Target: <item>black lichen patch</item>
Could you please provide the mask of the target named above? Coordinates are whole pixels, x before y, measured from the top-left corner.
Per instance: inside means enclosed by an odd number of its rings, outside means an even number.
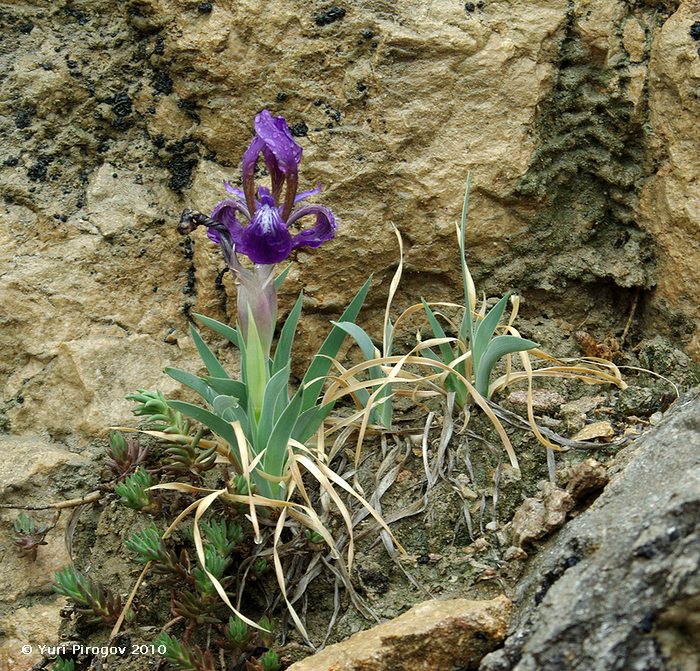
[[[125,91],[121,91],[115,94],[111,100],[112,109],[116,117],[123,118],[132,114],[132,102],[127,92]]]
[[[152,87],[155,93],[159,93],[165,95],[169,95],[173,89],[173,80],[167,72],[162,70],[155,70],[152,77],[151,82]]]
[[[293,136],[298,137],[302,137],[306,136],[309,130],[307,124],[302,121],[298,123],[294,124],[289,128]]]
[[[62,10],[65,16],[70,18],[77,22],[81,26],[86,25],[90,21],[90,17],[85,13],[75,8],[71,7],[64,7]]]
[[[197,102],[194,100],[179,100],[178,103],[178,108],[184,110],[188,117],[189,117],[198,124],[201,123],[201,118],[197,112],[198,106]]]
[[[186,138],[167,146],[165,152],[168,157],[166,161],[166,166],[170,174],[168,182],[169,188],[178,193],[190,185],[193,171],[198,163],[199,155],[197,144],[188,138]]]
[[[32,118],[36,111],[32,108],[27,108],[25,109],[21,109],[16,112],[14,116],[14,120],[16,128],[22,129],[26,128],[30,126],[32,122]]]
[[[696,41],[700,41],[700,21],[695,21],[691,26],[689,32],[691,38]]]
[[[333,6],[328,9],[317,14],[314,18],[316,25],[321,26],[325,26],[337,21],[342,20],[346,14],[346,10],[342,7],[338,6]]]
[[[213,10],[213,4],[210,2],[200,2],[198,5],[198,11],[203,14],[207,14],[212,12]]]
[[[197,163],[196,160],[188,158],[182,154],[177,154],[172,157],[167,166],[171,174],[168,185],[173,191],[179,192],[190,184],[191,180],[192,172]]]
[[[389,576],[381,571],[373,569],[360,568],[359,571],[360,577],[363,585],[367,591],[377,594],[384,594],[388,591],[390,582]]]
[[[34,181],[45,181],[47,177],[47,173],[48,165],[53,161],[52,157],[45,155],[41,155],[29,168],[27,172],[28,177]]]

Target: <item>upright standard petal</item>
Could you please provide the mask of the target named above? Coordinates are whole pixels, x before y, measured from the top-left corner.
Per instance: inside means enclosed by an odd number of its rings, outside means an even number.
[[[274,264],[286,260],[292,250],[292,238],[276,207],[265,202],[255,213],[249,224],[243,230],[242,241],[245,254],[256,264]]]
[[[329,208],[319,205],[306,205],[293,211],[287,222],[288,226],[290,226],[303,217],[310,215],[316,215],[316,222],[314,226],[309,229],[303,230],[292,238],[292,248],[296,249],[303,246],[315,248],[319,247],[322,243],[333,239],[337,228],[337,224],[333,215]]]
[[[262,140],[265,146],[267,158],[271,155],[275,159],[278,169],[286,175],[298,172],[298,167],[301,160],[303,150],[295,141],[284,117],[273,117],[268,110],[264,110],[255,117],[255,126],[256,136]]]
[[[243,189],[247,206],[251,216],[255,213],[255,191],[254,176],[255,166],[258,158],[265,145],[264,141],[260,137],[254,137],[249,146],[244,153],[242,160],[242,179]]]

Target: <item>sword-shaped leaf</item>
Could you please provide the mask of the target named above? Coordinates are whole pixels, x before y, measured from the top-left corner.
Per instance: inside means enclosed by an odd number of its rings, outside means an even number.
[[[499,359],[508,354],[524,351],[538,347],[538,344],[533,341],[510,335],[503,335],[492,339],[484,352],[477,371],[475,387],[482,396],[487,397],[488,393],[488,388],[491,371]]]
[[[292,347],[299,318],[301,313],[303,298],[303,291],[299,296],[295,304],[289,314],[281,330],[279,339],[276,347],[272,365],[272,373],[274,374],[288,364],[290,360]]]
[[[190,332],[193,340],[203,362],[210,374],[215,377],[229,377],[229,376],[223,366],[206,344],[197,331],[191,324],[190,326]]]
[[[475,332],[471,350],[472,354],[473,369],[478,372],[479,363],[483,354],[492,338],[496,328],[505,310],[510,294],[508,293],[495,305],[478,325]]]
[[[314,357],[302,381],[303,397],[301,410],[305,411],[312,407],[316,404],[323,385],[323,379],[328,373],[332,364],[331,359],[336,356],[345,338],[345,332],[335,325]],[[372,281],[371,276],[363,285],[341,316],[339,321],[345,321],[354,322],[358,315]]]
[[[214,398],[220,393],[215,390],[203,379],[189,372],[176,368],[168,367],[163,370],[170,377],[198,393],[207,403],[211,404]]]

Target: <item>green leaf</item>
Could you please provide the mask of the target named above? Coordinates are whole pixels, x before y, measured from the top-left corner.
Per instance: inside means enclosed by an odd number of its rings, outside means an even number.
[[[430,348],[424,348],[420,350],[421,356],[430,359],[434,361],[441,362],[441,358]]]
[[[233,428],[230,423],[213,413],[196,405],[179,401],[169,401],[169,405],[174,409],[206,426],[229,443],[240,464],[240,454],[238,448],[238,443]],[[241,422],[244,433],[249,437],[249,428],[247,418],[245,424]]]
[[[332,364],[331,359],[336,356],[345,338],[345,332],[336,325],[328,335],[319,351],[314,357],[302,381],[303,396],[302,411],[306,411],[317,403],[323,384]],[[365,282],[341,316],[339,321],[345,321],[354,322],[358,315],[372,281],[372,276]]]
[[[175,368],[168,367],[163,370],[170,377],[198,393],[209,405],[218,394],[207,382],[190,372]]]
[[[211,318],[197,313],[192,313],[193,316],[200,322],[228,340],[237,347],[239,346],[239,334],[236,329]]]
[[[247,404],[247,391],[244,383],[239,381],[228,378],[206,377],[205,379],[208,385],[219,394],[223,394],[237,398],[240,404],[245,407]]]
[[[292,438],[303,444],[314,434],[323,421],[334,407],[335,401],[322,405],[315,406],[301,413],[298,417],[291,435]]]
[[[524,351],[538,347],[538,344],[533,341],[510,335],[502,335],[491,340],[482,357],[477,373],[475,386],[477,390],[482,396],[487,397],[488,393],[488,388],[491,371],[499,359],[508,354]]]
[[[393,349],[393,340],[394,326],[391,321],[392,320],[387,320],[386,327],[384,334],[384,345],[385,351],[382,353],[386,356],[391,356]]]
[[[340,328],[353,338],[359,347],[367,361],[376,358],[379,354],[371,339],[365,331],[359,326],[351,322],[343,321],[331,322],[336,326]]]
[[[435,338],[445,338],[447,337],[443,329],[432,310],[425,300],[422,298],[422,303]],[[456,357],[449,343],[444,343],[439,346],[443,364],[449,365]]]
[[[471,175],[468,172],[465,187],[465,192],[461,217],[459,244],[464,297],[465,303],[465,310],[459,331],[459,336],[462,341],[472,343],[474,336],[474,326],[471,314],[473,306],[472,307],[469,294],[468,275],[468,268],[466,258],[466,231],[467,215],[470,192]]]
[[[296,423],[299,418],[299,412],[302,401],[302,395],[296,394],[275,424],[269,437],[266,447],[266,452],[263,458],[263,469],[268,474],[278,476],[282,475],[287,457],[287,447]]]
[[[292,266],[292,263],[289,263],[279,274],[274,281],[275,286],[275,290],[278,291],[286,278]]]
[[[190,325],[190,333],[193,340],[203,362],[212,377],[230,377],[222,365],[206,344],[197,331],[194,326]]]
[[[273,375],[266,385],[259,422],[254,432],[253,447],[255,454],[259,453],[267,444],[275,423],[279,417],[275,415],[279,407],[283,407],[282,414],[289,403],[287,387],[289,381],[290,369],[289,364]],[[280,397],[285,402],[279,403]]]
[[[215,414],[228,422],[235,421],[244,411],[240,406],[238,400],[234,397],[222,394],[215,397],[212,403],[212,409]]]
[[[303,291],[299,296],[285,322],[281,330],[272,365],[272,375],[282,369],[290,360],[292,347],[299,318],[302,311]]]
[[[368,335],[362,328],[351,322],[332,322],[337,326],[342,329],[355,340],[367,361],[377,358],[380,354]],[[378,407],[371,410],[371,421],[380,424],[386,428],[390,429],[392,410],[391,401],[387,400]],[[386,377],[379,366],[373,366],[367,370],[371,379],[382,379]],[[360,390],[356,395],[365,408],[369,402],[370,394],[365,390]],[[378,401],[387,397],[391,394],[391,385],[388,385],[380,390],[376,397]]]
[[[245,376],[244,380],[248,393],[248,416],[255,425],[260,419],[265,391],[269,377],[268,362],[267,356],[263,349],[251,308],[249,307],[248,335],[245,344]]]
[[[478,325],[474,334],[474,338],[471,349],[472,353],[472,365],[474,371],[478,371],[479,363],[483,354],[492,338],[498,324],[505,310],[510,294],[508,292],[489,312]]]

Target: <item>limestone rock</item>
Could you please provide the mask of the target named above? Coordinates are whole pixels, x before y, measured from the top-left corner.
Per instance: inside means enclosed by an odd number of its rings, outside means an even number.
[[[162,341],[174,331],[184,335],[192,310],[233,322],[236,293],[218,252],[200,232],[185,240],[174,229],[184,206],[206,210],[223,196],[222,178],[238,181],[241,155],[251,137],[253,115],[263,107],[286,116],[305,152],[300,186],[325,185],[320,200],[334,209],[340,223],[337,239],[319,250],[298,251],[280,302],[282,315],[303,286],[308,300],[298,334],[305,358],[371,271],[376,279],[362,319],[376,335],[397,254],[392,222],[403,232],[406,252],[404,279],[395,303],[458,298],[461,288],[454,223],[459,214],[465,173],[471,169],[474,187],[470,208],[469,259],[480,289],[501,294],[508,288],[521,289],[524,309],[553,311],[575,324],[592,309],[615,325],[627,318],[619,306],[658,284],[641,317],[649,332],[669,323],[688,338],[698,318],[692,300],[700,265],[693,253],[697,201],[696,84],[700,65],[689,29],[696,3],[630,3],[619,0],[493,0],[471,10],[451,0],[358,3],[330,23],[303,0],[217,2],[207,14],[173,0],[143,0],[133,3],[87,0],[74,12],[52,3],[12,2],[2,29],[12,47],[0,54],[6,157],[0,168],[4,184],[0,229],[0,294],[2,298],[0,384],[19,433],[27,429],[29,413],[17,408],[27,385],[44,429],[85,441],[109,413],[98,412],[96,422],[85,421],[95,398],[76,373],[66,381],[71,401],[65,408],[50,387],[69,367],[67,350],[93,349],[99,339],[122,353],[122,336],[140,344],[156,361],[190,369],[198,363],[182,337],[176,349]],[[157,367],[149,377],[131,360],[111,392],[118,400],[144,377],[157,384]],[[109,424],[129,421],[128,409],[117,400]]]
[[[532,404],[535,412],[544,413],[556,413],[565,402],[564,397],[559,393],[555,391],[543,389],[534,389],[532,392]],[[510,393],[507,398],[507,401],[521,410],[527,408],[528,400],[528,392],[523,390],[518,390]]]
[[[696,358],[700,355],[700,309],[695,301],[700,254],[697,244],[697,223],[700,218],[700,184],[697,178],[700,161],[697,138],[697,120],[700,115],[700,100],[696,95],[700,80],[700,55],[696,52],[700,44],[691,38],[689,29],[698,16],[698,3],[694,0],[685,0],[656,33],[651,48],[648,79],[649,95],[649,120],[652,130],[652,157],[658,167],[653,176],[644,184],[639,203],[640,222],[653,234],[657,249],[658,281],[653,303],[655,310],[649,317],[649,321],[661,329],[666,329],[671,310],[685,318],[685,334],[692,337],[688,351]]]
[[[514,546],[519,547],[541,538],[563,526],[567,515],[574,505],[574,500],[570,494],[546,481],[542,486],[540,496],[528,498],[523,502],[514,515],[512,522],[512,541]]]
[[[697,391],[679,401],[661,423],[621,453],[624,469],[614,476],[600,497],[586,511],[574,518],[530,565],[516,592],[516,615],[504,648],[487,656],[480,666],[481,671],[619,671],[635,669],[696,669],[700,663],[700,651],[697,624],[700,619],[700,553],[700,517],[700,396]]]
[[[60,621],[60,611],[66,600],[60,597],[55,603],[35,605],[18,609],[3,621],[3,633],[0,637],[0,670],[5,671],[30,671],[36,663],[41,661],[43,657],[38,646],[49,646],[54,645],[57,638]],[[22,652],[22,648],[27,645],[32,647],[30,652]]]
[[[89,473],[91,461],[88,457],[65,450],[61,445],[48,442],[41,436],[26,434],[22,436],[0,435],[0,448],[2,452],[0,475],[0,498],[5,503],[11,502],[10,498],[20,493],[25,497],[31,495],[33,504],[49,503],[61,490],[73,493],[75,487],[79,487],[79,481]]]
[[[181,387],[162,373],[163,368],[177,360],[179,348],[156,342],[144,335],[126,336],[118,331],[112,333],[111,337],[100,336],[64,342],[59,345],[50,361],[23,385],[22,402],[7,412],[15,431],[28,431],[37,426],[43,427],[53,438],[75,442],[74,434],[96,438],[106,434],[108,427],[127,422],[134,424],[131,408],[135,405],[123,397],[139,388],[158,388],[173,397],[181,391]],[[45,389],[60,389],[60,395],[47,397]],[[71,426],[66,426],[65,415],[71,416]],[[190,340],[183,337],[183,344],[188,345]],[[56,412],[59,404],[62,412]]]
[[[566,490],[576,502],[587,498],[603,489],[609,480],[606,468],[600,463],[593,459],[586,459],[586,460],[572,467],[569,472],[568,481],[566,485]]]
[[[587,441],[599,439],[608,443],[614,435],[614,430],[609,421],[602,420],[587,425],[575,434],[572,439],[582,441]]]
[[[319,653],[290,666],[288,671],[415,671],[419,669],[426,671],[445,671],[453,668],[476,669],[481,658],[501,641],[505,633],[510,612],[510,601],[504,595],[489,601],[472,601],[461,599],[428,601],[417,605],[395,619],[354,635],[344,642],[330,646]]]
[[[12,540],[14,535],[13,524],[19,512],[11,509],[0,509],[0,639],[0,669],[27,670],[41,658],[37,646],[53,644],[58,639],[59,613],[66,600],[54,594],[51,588],[55,572],[69,565],[71,561],[66,549],[64,537],[68,517],[65,513],[56,526],[45,536],[46,545],[39,546],[36,561],[21,556]],[[82,495],[89,491],[81,488],[93,485],[94,467],[90,459],[85,456],[67,451],[36,436],[0,436],[0,448],[4,456],[0,458],[0,503],[44,504]],[[49,524],[53,517],[53,510],[26,511],[38,525]],[[32,645],[32,654],[21,654],[22,645]]]

